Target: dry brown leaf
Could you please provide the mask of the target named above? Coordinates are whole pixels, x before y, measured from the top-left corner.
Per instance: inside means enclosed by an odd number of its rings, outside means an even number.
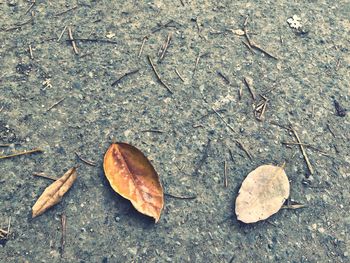
[[[270,165],[262,165],[257,168],[248,175],[243,182],[239,191],[239,194],[236,200],[235,210],[238,220],[239,220],[245,223],[253,223],[267,218],[279,211],[286,200],[289,196],[290,187],[287,175],[282,167]]]
[[[164,198],[162,186],[157,173],[152,165],[142,152],[133,146],[125,143],[115,143],[110,146],[105,155],[104,160],[104,168],[105,174],[113,189],[119,194],[130,201],[137,210],[142,213],[151,217],[155,218],[156,222],[159,220],[164,203]]]
[[[32,216],[33,218],[44,213],[48,209],[56,204],[60,202],[64,194],[70,189],[74,182],[77,178],[76,167],[70,169],[60,178],[47,187],[39,198],[36,202],[32,208]]]

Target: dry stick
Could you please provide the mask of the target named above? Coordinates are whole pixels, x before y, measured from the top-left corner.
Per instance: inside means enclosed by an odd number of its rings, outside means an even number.
[[[68,27],[68,36],[72,46],[75,54],[78,55],[78,52],[75,40],[74,41],[72,32],[71,27]]]
[[[62,102],[65,98],[66,97],[63,98],[56,102],[52,105],[46,110],[48,112],[49,111],[56,106]]]
[[[244,151],[251,161],[253,159],[252,155],[249,152],[239,140],[235,139],[234,140],[239,147]],[[235,133],[235,132],[232,126],[228,123],[226,121],[219,113],[219,112],[212,107],[212,109],[220,118],[227,126],[228,127],[232,130],[231,131]]]
[[[248,43],[243,42],[254,54],[253,49],[254,48],[265,54],[271,58],[278,60],[278,58],[273,55],[262,48],[258,45],[253,42],[249,36],[247,30],[246,25],[247,27],[248,19],[248,15],[245,20],[243,28],[244,34]]]
[[[256,101],[256,97],[254,92],[247,79],[244,77],[244,79],[243,77],[244,83],[248,89],[254,101],[255,99]]]
[[[254,111],[256,119],[260,121],[262,121],[264,118],[264,114],[266,110],[268,99],[265,97],[261,95],[260,95],[263,99],[263,101],[261,102],[256,106]]]
[[[113,86],[114,86],[121,82],[125,77],[138,73],[140,69],[137,69],[133,70],[129,72],[126,73],[119,78],[110,85]]]
[[[30,154],[35,153],[39,153],[40,151],[40,153],[44,152],[44,151],[38,148],[38,149],[29,150],[29,151],[20,152],[8,155],[2,156],[0,156],[0,159],[3,159],[10,158],[22,155]]]
[[[143,39],[141,47],[139,51],[138,57],[140,57],[142,54],[143,49],[146,41],[147,41],[148,37],[146,35]]]
[[[243,95],[243,89],[241,85],[238,91],[239,99],[240,100],[241,100]]]
[[[147,56],[149,62],[159,82],[172,94],[173,94],[173,92],[168,86],[168,85],[163,82],[158,73],[155,67],[151,58],[149,57],[151,56]]]
[[[176,68],[175,71],[179,78],[184,82],[186,81],[184,79],[178,71]]]
[[[55,181],[59,179],[45,174],[41,172],[42,173],[32,173],[33,176],[41,177]]]
[[[20,145],[20,143],[9,143],[7,144],[0,144],[0,147],[10,147],[12,145]]]
[[[31,45],[29,45],[29,51],[31,60],[32,59],[34,59],[33,53]]]
[[[230,79],[229,81],[228,77],[225,76],[221,71],[217,71],[218,76],[219,76],[223,79],[225,83],[229,85],[230,83]]]
[[[181,5],[184,6],[185,6],[184,2],[182,1],[184,0],[180,0]]]
[[[179,199],[183,199],[183,200],[187,199],[188,200],[195,199],[198,197],[196,196],[180,196],[168,193],[165,193],[165,195],[173,198]]]
[[[107,39],[95,38],[75,38],[74,41],[89,42],[97,42],[113,44],[118,44],[118,42],[116,41],[111,40]],[[70,42],[73,40],[68,39],[67,41],[71,41]]]
[[[326,156],[331,156],[329,155],[324,151],[312,145],[304,143],[292,142],[281,142],[282,144],[287,145],[300,145],[302,144],[303,146],[308,147],[311,149],[315,150]]]
[[[146,129],[148,130],[143,130],[140,132],[148,132],[159,133],[163,133],[165,132],[161,130],[151,129]]]
[[[227,163],[228,162],[224,161],[224,187],[226,188],[228,186],[227,171]]]
[[[278,123],[274,121],[270,121],[270,124],[274,125],[289,131],[291,131],[293,130],[289,127],[279,124]]]
[[[250,160],[254,159],[253,158],[251,154],[249,152],[244,146],[241,142],[235,139],[236,140],[234,140],[239,147],[244,151]]]
[[[294,204],[290,205],[284,205],[280,208],[283,209],[298,209],[307,207],[307,205],[299,204]]]
[[[314,174],[314,171],[312,166],[309,160],[303,145],[299,137],[297,132],[291,127],[291,130],[295,136],[299,144],[299,146],[301,150],[306,163],[308,168],[311,175]]]
[[[32,2],[31,0],[31,5],[29,7],[25,12],[24,14],[26,15],[34,6],[36,3],[36,1],[34,0]]]
[[[57,41],[58,43],[60,41],[67,27],[67,25],[65,25],[65,26],[58,38]]]
[[[28,24],[34,20],[34,18],[32,17],[26,21],[22,23],[16,24],[13,26],[8,28],[4,28],[4,31],[9,31],[13,30],[18,29],[27,24]]]
[[[169,33],[167,37],[167,39],[164,45],[164,47],[161,54],[160,58],[159,58],[158,62],[161,62],[164,58],[166,52],[168,48],[172,37],[172,33]]]
[[[63,255],[65,246],[66,238],[66,231],[67,219],[65,214],[64,212],[61,216],[61,233],[62,231],[61,240],[61,258]]]
[[[332,129],[331,129],[329,124],[327,124],[327,127],[330,132],[335,139],[336,137],[336,136]]]
[[[87,164],[91,166],[96,166],[96,163],[92,161],[87,160],[81,157],[78,153],[79,152],[75,152],[75,153],[80,160]]]
[[[241,42],[250,50],[252,54],[256,54],[256,53],[249,44],[244,41]]]
[[[167,22],[167,23],[158,25],[158,26],[151,30],[151,33],[154,33],[168,27],[173,27],[177,28],[176,27],[175,25],[172,26],[171,24],[173,23],[181,26],[182,25],[177,22],[173,20],[171,20]]]
[[[234,159],[233,154],[230,148],[229,151],[229,152],[232,162],[234,162]]]
[[[251,46],[254,48],[267,55],[267,56],[276,60],[278,60],[278,58],[273,55],[262,48],[256,44],[255,43]]]
[[[77,8],[79,6],[73,6],[73,7],[58,13],[53,16],[57,16],[56,17],[66,13],[73,10]]]
[[[199,53],[196,59],[195,66],[192,77],[193,78],[196,72],[198,64],[199,64],[199,61],[201,56]]]
[[[301,145],[315,149],[317,149],[316,147],[306,143],[292,142],[281,142],[282,144],[293,145]],[[319,151],[321,151],[320,149]]]
[[[235,132],[232,126],[227,122],[226,121],[213,106],[212,109],[219,117],[227,126],[228,127],[232,130],[231,131]]]

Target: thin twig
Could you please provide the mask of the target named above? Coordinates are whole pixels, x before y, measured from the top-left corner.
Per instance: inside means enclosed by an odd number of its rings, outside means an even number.
[[[256,44],[254,43],[252,46],[252,48],[254,48],[267,55],[267,56],[276,60],[278,60],[278,58],[265,50]]]
[[[148,130],[143,130],[140,132],[145,132],[160,133],[164,133],[164,131],[155,129],[146,129]]]
[[[211,107],[212,109],[215,113],[216,114],[217,114],[220,119],[226,124],[229,129],[231,129],[231,131],[235,132],[235,130],[233,128],[221,115],[214,107]]]
[[[271,58],[278,60],[278,58],[265,50],[258,45],[253,42],[250,37],[248,33],[247,26],[249,17],[247,16],[244,22],[243,28],[244,34],[244,35],[248,43],[243,42],[249,49],[252,53],[256,53],[253,50],[253,48],[258,50],[266,55]]]
[[[11,217],[9,217],[7,231],[7,235],[10,235],[11,219]]]
[[[241,100],[243,95],[243,88],[241,84],[240,87],[238,91],[239,100]]]
[[[330,132],[335,139],[336,137],[336,135],[335,134],[328,123],[327,122],[327,127]]]
[[[311,175],[314,174],[314,170],[310,162],[303,145],[296,130],[291,127],[291,131],[292,131],[299,144],[299,146],[301,150],[306,163],[309,171]]]
[[[228,185],[227,170],[227,163],[228,162],[224,161],[224,186],[226,189]]]
[[[50,106],[46,111],[48,112],[49,111],[56,106],[62,102],[65,98],[65,97],[61,99]]]
[[[36,2],[37,1],[33,0],[31,2],[31,4],[27,10],[26,10],[24,14],[26,15],[34,6],[36,3]]]
[[[162,52],[159,58],[158,62],[161,62],[164,58],[166,52],[168,48],[172,37],[172,33],[169,33],[167,37],[166,41],[164,45],[164,49],[163,47]]]
[[[61,250],[60,248],[61,253],[61,257],[63,256],[66,240],[66,236],[67,222],[67,218],[64,212],[61,216],[61,234],[62,232],[61,237]]]
[[[0,156],[0,159],[5,159],[14,157],[24,155],[35,153],[40,153],[44,152],[43,150],[38,148],[39,149],[27,150],[29,151],[18,152],[13,154],[2,156]]]
[[[140,57],[142,54],[143,49],[146,41],[147,41],[148,37],[144,37],[142,43],[141,47],[139,51],[138,57]]]
[[[251,154],[249,152],[239,140],[236,139],[234,140],[239,147],[244,151],[250,160],[253,160],[253,158]]]
[[[65,25],[62,31],[57,40],[58,43],[61,39],[65,31],[66,31],[67,25]]]
[[[0,144],[0,147],[9,147],[13,145],[20,145],[20,143],[8,143],[6,144]]]
[[[78,51],[75,40],[74,41],[71,27],[68,27],[68,36],[72,46],[75,54],[78,55]]]
[[[189,200],[195,199],[198,197],[196,196],[180,196],[168,193],[165,193],[165,195],[170,197],[178,199]]]
[[[202,58],[210,54],[211,53],[207,52],[201,55],[200,53],[199,53],[196,59],[194,71],[193,69],[192,79],[193,78],[196,72],[200,59],[201,58]]]
[[[32,59],[34,59],[33,53],[31,45],[29,45],[29,51],[31,60]]]
[[[96,166],[96,163],[92,161],[87,160],[81,157],[78,153],[79,152],[75,152],[75,153],[80,160],[87,164],[91,166]]]
[[[326,152],[312,145],[304,143],[302,143],[302,145],[309,148],[317,151],[326,156],[329,156]],[[282,144],[287,145],[300,145],[300,143],[296,142],[281,142]]]
[[[120,83],[125,77],[138,73],[140,69],[137,69],[133,70],[129,72],[126,73],[119,78],[110,85],[113,86],[114,86]]]
[[[159,82],[172,94],[173,94],[173,92],[168,86],[168,85],[163,82],[158,73],[155,67],[151,58],[149,57],[151,56],[147,56],[149,62]]]
[[[280,208],[285,209],[298,209],[307,207],[307,205],[301,204],[292,204],[288,205],[284,205]]]
[[[229,154],[231,158],[231,161],[234,162],[234,158],[233,153],[230,148],[229,150]]]
[[[244,151],[251,161],[253,158],[252,156],[249,152],[239,140],[235,139],[234,140],[239,147]],[[212,107],[212,109],[219,117],[227,126],[231,131],[235,133],[235,131],[232,126],[228,123],[226,121],[219,113],[216,109]]]
[[[18,23],[13,26],[8,28],[4,28],[3,30],[5,31],[9,31],[18,29],[27,24],[31,23],[34,19],[32,16],[31,18],[27,20],[22,23]]]
[[[244,82],[244,83],[248,89],[254,101],[255,99],[256,101],[256,97],[254,91],[249,82],[246,78],[246,77],[243,78]]]
[[[32,173],[33,176],[41,177],[55,181],[59,179],[54,177],[44,174],[46,173],[44,173],[42,172],[38,173],[34,172],[36,173]]]
[[[76,38],[72,39],[68,39],[67,41],[71,42],[75,41],[78,42],[76,41],[87,42],[98,42],[103,43],[116,44],[120,44],[116,41],[111,40],[107,39],[95,38]]]
[[[291,131],[293,130],[291,128],[280,124],[274,121],[270,121],[270,124],[274,125],[286,130]]]
[[[250,50],[252,54],[255,54],[256,53],[249,44],[244,41],[241,42]]]
[[[77,8],[79,6],[73,6],[73,7],[58,13],[53,16],[57,16],[56,17],[66,13],[73,10]]]
[[[178,71],[176,68],[175,71],[179,78],[184,82],[186,81],[184,79]]]
[[[259,96],[261,96],[263,100],[260,102],[258,104],[255,108],[254,110],[254,114],[257,120],[262,121],[264,120],[264,115],[267,107],[268,99],[265,97],[261,95]]]
[[[230,82],[229,78],[224,75],[221,71],[217,71],[218,76],[219,76],[223,79],[225,83],[229,85],[230,83]]]

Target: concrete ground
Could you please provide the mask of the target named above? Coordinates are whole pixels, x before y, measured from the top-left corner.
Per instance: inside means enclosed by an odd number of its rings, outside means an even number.
[[[0,241],[0,262],[349,262],[350,156],[349,134],[350,82],[350,5],[348,0],[276,1],[69,1],[34,1],[0,0],[0,145],[0,156],[14,152],[39,148],[45,152],[0,160],[0,228],[6,229],[11,217],[10,236]],[[159,174],[166,193],[195,199],[179,199],[167,195],[159,223],[138,213],[128,201],[114,193],[104,175],[102,165],[103,155],[112,141],[123,141],[136,146],[148,156]],[[234,204],[240,185],[247,174],[261,164],[283,164],[291,183],[291,199],[308,207],[295,210],[284,209],[265,221],[247,225],[236,220]],[[31,208],[43,190],[52,181],[31,175],[37,171],[58,177],[74,165],[79,165],[77,181],[60,203],[39,217],[31,220]],[[298,145],[283,145],[282,142],[296,142],[292,133],[282,127],[290,124],[294,127],[305,146],[314,174],[310,173]],[[248,49],[246,36],[240,36],[247,16],[246,28],[250,39],[258,48]],[[257,120],[261,112],[254,110],[264,101],[260,94],[268,100],[262,121]],[[62,213],[67,217],[65,244],[62,250]],[[171,40],[162,60],[157,55],[169,36]],[[150,65],[147,56],[151,58],[164,85],[160,83]],[[97,166],[90,166],[80,161],[75,152],[84,158],[95,162]],[[67,32],[70,27],[77,49],[75,54]],[[228,186],[224,187],[224,161],[227,165]],[[300,19],[294,19],[296,29],[286,22],[296,14]],[[245,77],[250,84],[255,100],[243,81]],[[250,154],[250,159],[237,142]]]

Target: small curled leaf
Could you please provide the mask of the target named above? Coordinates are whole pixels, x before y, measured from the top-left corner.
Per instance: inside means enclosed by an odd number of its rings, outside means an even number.
[[[63,196],[71,187],[77,178],[76,167],[70,169],[60,178],[47,187],[42,194],[38,199],[32,208],[32,218],[33,218],[42,214],[48,209],[56,204],[60,202]]]

